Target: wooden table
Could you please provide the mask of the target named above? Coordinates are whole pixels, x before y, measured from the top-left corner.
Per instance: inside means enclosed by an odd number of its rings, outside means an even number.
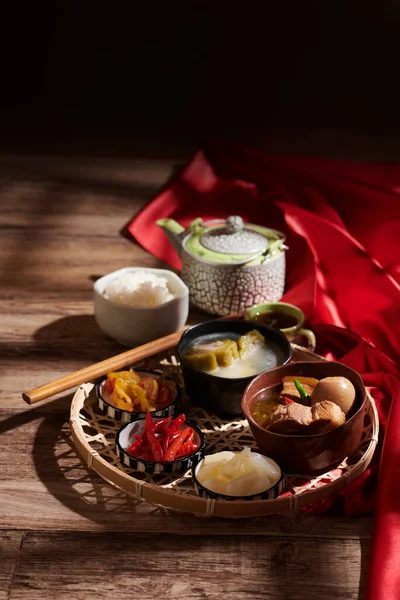
[[[372,518],[348,518],[298,513],[239,521],[202,518],[165,511],[128,498],[89,470],[78,456],[71,441],[68,422],[72,391],[29,408],[21,399],[22,392],[124,350],[98,330],[93,317],[92,286],[96,277],[127,265],[166,266],[120,235],[119,231],[165,182],[178,162],[174,160],[152,160],[10,157],[0,158],[0,267],[1,271],[0,368],[0,522],[1,528],[0,599],[85,600],[93,598],[184,599],[195,598],[323,600],[364,598],[372,524]],[[203,316],[193,313],[190,320],[197,321]]]

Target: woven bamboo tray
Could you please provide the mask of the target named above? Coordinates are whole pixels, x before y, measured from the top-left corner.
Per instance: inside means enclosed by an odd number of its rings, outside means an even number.
[[[378,440],[379,421],[373,398],[368,395],[362,440],[359,449],[333,470],[314,478],[288,474],[286,488],[278,498],[269,500],[245,501],[226,501],[200,498],[194,491],[190,471],[179,477],[164,474],[152,476],[136,472],[120,463],[114,448],[115,435],[121,424],[99,412],[93,383],[86,383],[79,387],[75,394],[71,405],[70,422],[72,437],[77,449],[87,464],[105,480],[135,498],[163,508],[193,513],[202,516],[215,516],[231,518],[242,518],[281,513],[297,509],[319,501],[338,492],[366,470],[371,460]],[[188,417],[197,422],[206,435],[206,453],[227,450],[240,450],[245,446],[256,446],[246,419],[237,418],[227,421],[201,408],[186,406],[184,410]],[[181,372],[174,348],[136,364],[136,368],[161,368],[176,380],[184,392]],[[293,345],[293,360],[322,360],[319,356],[303,348]]]

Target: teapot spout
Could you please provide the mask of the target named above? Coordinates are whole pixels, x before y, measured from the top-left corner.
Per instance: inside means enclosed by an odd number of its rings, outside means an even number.
[[[162,228],[172,244],[179,256],[181,255],[181,248],[182,240],[186,231],[185,228],[175,221],[175,220],[168,218],[156,220],[156,224]]]

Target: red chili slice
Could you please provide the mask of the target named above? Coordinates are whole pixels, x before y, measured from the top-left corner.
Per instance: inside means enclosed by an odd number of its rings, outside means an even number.
[[[290,398],[286,396],[283,396],[283,400],[288,404],[295,403],[295,401]]]
[[[165,432],[169,430],[167,428],[172,418],[173,417],[169,416],[156,422],[153,427],[153,431],[159,433],[163,434]]]
[[[110,395],[113,393],[115,385],[115,381],[117,381],[113,378],[107,378],[104,383],[104,390]]]
[[[178,437],[172,443],[164,455],[164,461],[173,461],[177,452],[181,447],[192,430],[189,426],[179,433]]]
[[[145,432],[153,429],[154,426],[152,418],[149,412],[146,414],[145,423],[145,428],[144,430]]]
[[[143,438],[140,438],[135,440],[132,444],[127,450],[127,453],[137,458],[142,447],[144,442]]]
[[[184,414],[182,413],[171,422],[170,427],[169,426],[170,431],[178,431],[180,428],[184,423],[186,418]]]
[[[186,439],[177,452],[175,456],[175,458],[191,454],[192,450],[193,441],[194,435],[194,431],[192,428]]]
[[[171,396],[172,398],[171,390],[167,388],[161,388],[159,391],[156,403],[159,408],[165,407],[171,403]]]
[[[152,455],[155,462],[159,462],[161,461],[163,457],[163,453],[159,440],[157,439],[155,434],[153,430],[149,430],[147,433],[150,449],[150,451]]]

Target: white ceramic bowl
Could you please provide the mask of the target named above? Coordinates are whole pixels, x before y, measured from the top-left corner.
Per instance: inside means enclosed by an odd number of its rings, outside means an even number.
[[[270,459],[280,473],[280,478],[276,483],[265,490],[258,492],[260,493],[244,496],[232,496],[212,491],[201,484],[197,478],[197,474],[204,460],[204,457],[192,466],[192,477],[195,490],[199,496],[206,498],[208,497],[214,499],[233,501],[238,500],[261,500],[277,498],[282,492],[285,487],[286,482],[285,477],[277,463],[271,459]]]
[[[189,290],[182,280],[173,271],[161,269],[136,267],[127,267],[108,274],[97,280],[94,285],[94,316],[99,327],[108,335],[122,344],[130,347],[146,343],[175,332],[182,328],[187,320],[189,308]],[[168,286],[174,298],[166,303],[153,307],[138,307],[120,304],[105,298],[103,294],[106,287],[114,277],[119,276],[124,273],[132,273],[137,271],[146,272],[165,277],[168,282]]]

